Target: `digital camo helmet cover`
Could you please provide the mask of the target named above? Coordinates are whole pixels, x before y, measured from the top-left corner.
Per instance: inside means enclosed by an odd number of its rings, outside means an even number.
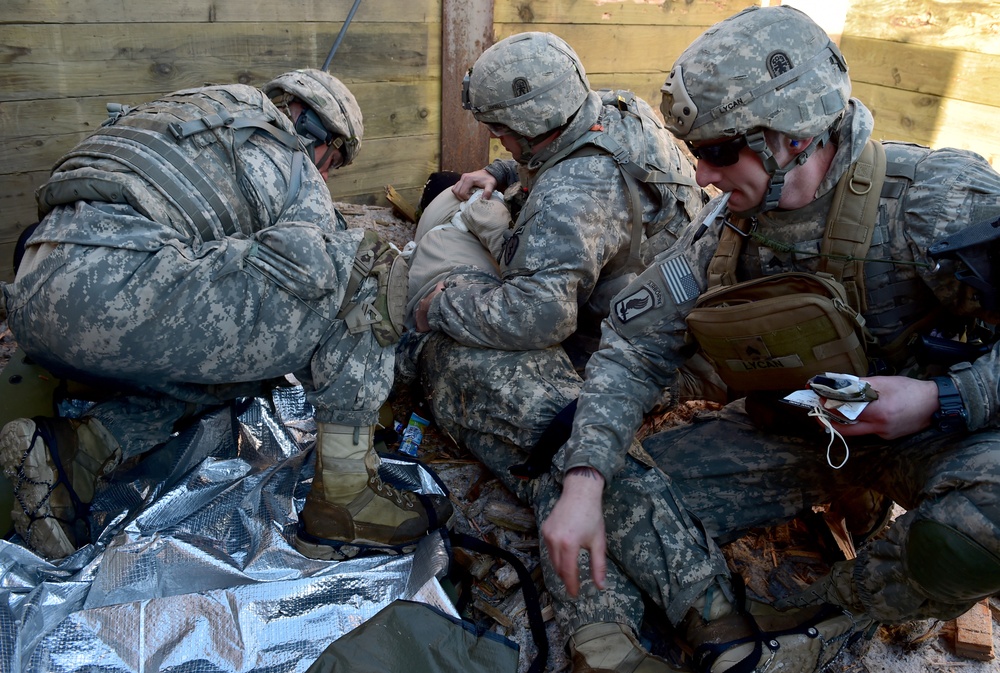
[[[824,30],[805,14],[788,6],[751,7],[711,27],[691,44],[675,62],[662,89],[661,109],[668,129],[678,138],[695,143],[744,134],[758,128],[774,130],[795,138],[815,137],[833,126],[844,110],[850,97],[851,85],[843,55]]]
[[[564,40],[553,34],[541,32],[526,32],[506,38],[490,47],[479,57],[467,76],[463,90],[463,107],[472,111],[479,122],[504,125],[525,138],[533,138],[562,126],[577,112],[587,98],[590,88],[583,65],[575,52]]]
[[[344,165],[350,164],[358,154],[363,137],[363,119],[361,110],[353,94],[340,80],[324,71],[316,69],[301,69],[282,74],[264,86],[263,91],[268,97],[273,98],[281,92],[285,92],[298,98],[318,115],[325,128],[338,137],[345,138],[341,150],[344,156]]]

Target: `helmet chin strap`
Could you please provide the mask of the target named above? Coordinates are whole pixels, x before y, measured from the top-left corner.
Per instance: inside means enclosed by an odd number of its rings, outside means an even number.
[[[546,132],[533,138],[526,138],[519,134],[512,134],[520,149],[522,151],[517,163],[524,165],[528,165],[534,157],[536,148],[554,135],[560,133],[565,126],[563,126]]]
[[[814,137],[811,143],[783,167],[778,164],[772,152],[766,143],[764,131],[760,128],[745,134],[748,147],[755,152],[762,162],[765,169],[771,177],[766,193],[760,204],[751,210],[740,214],[744,216],[753,216],[777,208],[787,173],[797,166],[804,164],[817,149],[829,140],[831,133],[831,129],[827,129],[821,135]]]

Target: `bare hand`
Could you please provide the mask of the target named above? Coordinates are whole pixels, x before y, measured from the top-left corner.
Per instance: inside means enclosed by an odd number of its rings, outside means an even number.
[[[577,596],[580,584],[578,559],[581,548],[589,550],[592,578],[599,589],[605,589],[606,571],[606,536],[602,509],[603,477],[594,468],[573,468],[566,474],[562,493],[555,507],[542,525],[541,530],[550,558],[557,573],[563,581],[570,596]]]
[[[913,434],[925,429],[931,425],[934,413],[939,410],[937,387],[933,381],[926,381],[900,376],[877,376],[864,378],[879,394],[878,399],[870,403],[860,415],[856,423],[848,425],[836,425],[837,429],[843,436],[853,436],[874,434],[885,439],[894,439]]]
[[[484,190],[482,198],[489,199],[497,185],[497,180],[489,173],[486,170],[482,169],[477,171],[469,173],[464,173],[456,184],[451,187],[453,194],[459,199],[463,201],[468,200],[475,189],[480,188]]]
[[[421,299],[414,311],[414,318],[417,332],[427,332],[431,330],[428,319],[428,315],[431,304],[435,296],[445,289],[444,281],[440,281]]]

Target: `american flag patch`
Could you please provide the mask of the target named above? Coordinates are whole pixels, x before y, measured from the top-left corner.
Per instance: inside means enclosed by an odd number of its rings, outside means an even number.
[[[660,265],[660,270],[676,305],[680,305],[695,298],[701,293],[687,261],[683,255],[678,255],[666,260]]]

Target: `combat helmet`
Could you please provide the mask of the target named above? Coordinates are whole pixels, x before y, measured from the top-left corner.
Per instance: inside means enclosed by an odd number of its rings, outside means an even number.
[[[318,118],[321,128],[316,128],[316,119],[307,114],[301,115],[296,124],[296,129],[300,135],[317,142],[325,142],[333,144],[340,149],[344,157],[344,165],[350,164],[358,154],[363,137],[363,117],[355,97],[342,82],[325,71],[314,69],[301,69],[282,74],[262,87],[265,95],[274,100],[287,93],[303,102]]]
[[[797,160],[800,164],[818,147],[828,140],[831,131],[839,122],[850,98],[851,86],[846,63],[839,49],[820,26],[801,11],[787,6],[750,7],[710,28],[692,43],[674,63],[662,88],[661,108],[667,128],[677,137],[691,144],[719,139],[743,136],[758,154],[771,174],[782,176],[794,166],[778,167],[763,140],[762,130],[774,130],[795,139],[812,138],[817,139]]]
[[[503,39],[484,51],[467,74],[463,83],[463,107],[471,111],[477,120],[487,125],[498,124],[510,129],[523,138],[531,139],[565,125],[584,103],[591,89],[584,68],[576,53],[565,41],[553,34],[541,32],[525,32]]]

